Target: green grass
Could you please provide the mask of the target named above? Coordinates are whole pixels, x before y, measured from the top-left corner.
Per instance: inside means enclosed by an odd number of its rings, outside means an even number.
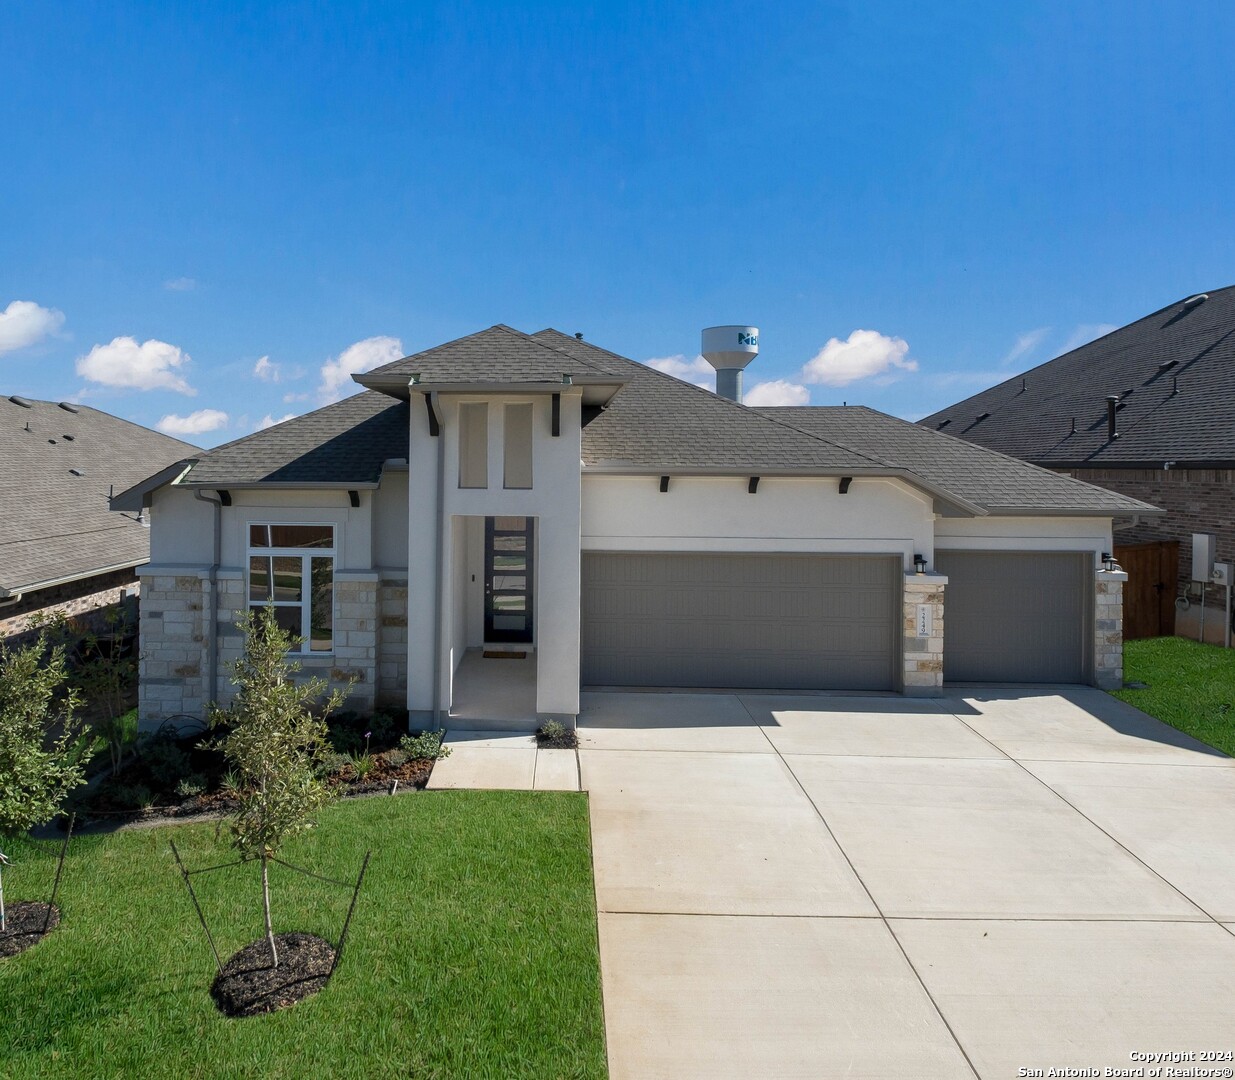
[[[1125,642],[1124,647],[1124,681],[1147,683],[1146,689],[1113,691],[1114,696],[1228,754],[1235,755],[1235,651],[1176,637],[1165,637]]]
[[[337,803],[322,814],[319,828],[287,845],[285,857],[321,873],[353,881],[367,847],[374,852],[342,962],[328,987],[290,1010],[234,1021],[218,1013],[207,991],[216,969],[167,845],[173,838],[190,868],[228,860],[230,853],[211,825],[184,825],[80,837],[72,845],[61,893],[62,925],[46,940],[0,965],[0,1077],[413,1077],[417,1078],[604,1077],[606,1070],[586,797],[575,794],[464,791],[373,798]],[[194,878],[224,958],[262,933],[258,870],[253,864]],[[274,866],[272,886],[276,931],[311,931],[337,942],[349,893]],[[8,901],[45,898],[55,863],[52,845],[21,841],[7,847],[15,865],[4,874]]]

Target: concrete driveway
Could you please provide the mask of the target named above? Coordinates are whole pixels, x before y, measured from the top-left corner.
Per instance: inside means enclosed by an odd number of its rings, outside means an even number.
[[[606,1020],[612,1078],[760,1077],[1009,1078],[1055,1068],[1136,1068],[1135,1052],[1235,1051],[1235,762],[1097,691],[1081,689],[994,691],[983,689],[929,702],[895,697],[616,693],[585,694],[579,729],[582,785],[590,794]]]

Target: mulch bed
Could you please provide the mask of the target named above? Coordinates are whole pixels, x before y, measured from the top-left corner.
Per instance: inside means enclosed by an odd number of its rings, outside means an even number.
[[[13,956],[36,944],[45,936],[44,929],[46,923],[48,934],[57,927],[60,921],[60,910],[52,905],[50,920],[48,920],[48,903],[20,901],[6,905],[6,931],[0,935],[0,958]]]
[[[204,815],[228,815],[237,809],[238,803],[228,792],[218,791],[188,797],[178,802],[150,806],[146,809],[124,810],[114,808],[105,802],[100,805],[82,805],[77,808],[78,822],[119,818],[134,821],[200,817]],[[374,766],[364,779],[357,778],[351,767],[329,778],[328,782],[344,797],[367,795],[390,792],[394,782],[398,781],[398,791],[420,790],[426,786],[434,764],[432,760],[414,759],[397,766],[387,765],[381,753],[373,755]],[[65,819],[60,819],[61,828]]]
[[[254,1016],[289,1007],[321,990],[328,982],[336,950],[325,940],[312,934],[293,932],[274,936],[280,963],[272,968],[268,940],[262,938],[247,945],[229,959],[212,984],[210,992],[219,1009],[230,1017]]]

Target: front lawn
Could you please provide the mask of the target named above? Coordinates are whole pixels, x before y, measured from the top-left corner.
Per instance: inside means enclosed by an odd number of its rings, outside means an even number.
[[[287,844],[283,857],[323,874],[353,881],[366,848],[374,853],[342,962],[325,990],[286,1011],[238,1021],[221,1016],[208,994],[214,962],[167,845],[173,837],[189,868],[227,861],[232,856],[212,824],[169,826],[74,839],[61,892],[62,925],[44,941],[0,966],[0,1076],[321,1077],[604,1077],[606,1070],[586,796],[575,794],[458,791],[371,798],[334,804],[321,815],[321,827]],[[194,877],[224,958],[261,934],[259,871],[253,864]],[[349,894],[274,865],[271,871],[276,931],[304,930],[337,941]],[[4,876],[8,900],[43,899],[55,867],[52,849],[21,841],[7,849],[15,864]]]
[[[1146,689],[1126,689],[1112,692],[1114,696],[1228,754],[1235,755],[1235,651],[1176,637],[1165,637],[1125,642],[1124,647],[1124,681],[1146,683]]]

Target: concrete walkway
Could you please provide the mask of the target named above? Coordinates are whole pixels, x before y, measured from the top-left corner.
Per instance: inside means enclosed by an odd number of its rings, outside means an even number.
[[[969,692],[931,703],[891,697],[791,697],[711,694],[586,694],[580,724],[582,782],[590,797],[607,1034],[612,1078],[769,1077],[1008,1078],[1022,1069],[1134,1067],[1133,1051],[1230,1050],[1235,989],[1235,763],[1095,690]]]
[[[496,731],[448,730],[444,741],[451,751],[450,756],[436,762],[427,785],[429,789],[469,788],[475,789],[580,791],[580,784],[577,752],[572,750],[539,749],[534,735]]]

